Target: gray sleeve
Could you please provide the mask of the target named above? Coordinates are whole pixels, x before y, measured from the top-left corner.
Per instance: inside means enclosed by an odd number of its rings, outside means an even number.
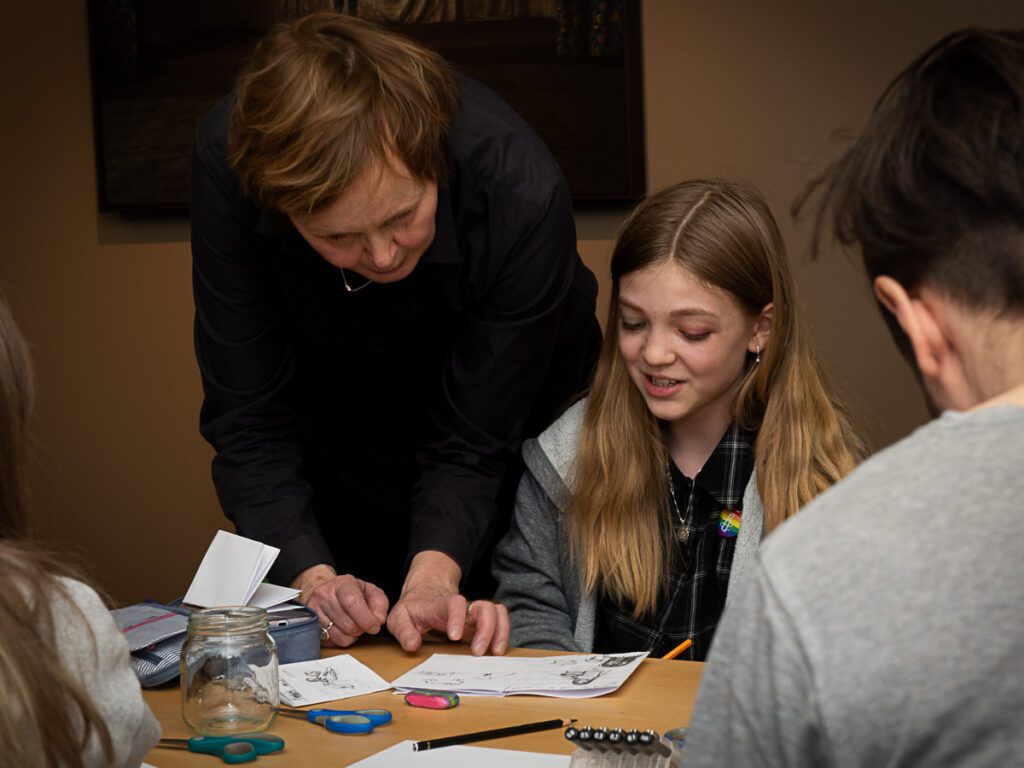
[[[510,530],[495,550],[492,569],[499,585],[494,599],[508,607],[511,623],[510,646],[570,651],[582,651],[574,639],[574,627],[578,605],[575,584],[566,584],[562,574],[565,540],[557,509],[528,469],[522,478],[517,494],[514,515]]]
[[[726,596],[726,609],[730,605],[735,594],[739,592],[748,571],[753,570],[759,546],[763,538],[763,510],[757,487],[756,469],[751,475],[743,499],[743,510],[742,523],[735,547]]]
[[[747,579],[724,614],[717,629],[694,708],[684,753],[685,768],[708,766],[787,766],[795,768],[828,764],[818,698],[811,669],[798,632],[759,561],[747,573]]]
[[[161,736],[161,727],[144,700],[139,682],[129,662],[129,649],[124,637],[115,624],[109,611],[94,590],[81,582],[65,579],[68,595],[86,622],[86,626],[59,645],[63,664],[78,672],[82,684],[108,727],[115,752],[112,767],[125,768],[137,766]],[[93,737],[83,756],[87,765],[100,765],[102,753],[98,741]],[[67,610],[55,600],[56,618],[67,620]]]

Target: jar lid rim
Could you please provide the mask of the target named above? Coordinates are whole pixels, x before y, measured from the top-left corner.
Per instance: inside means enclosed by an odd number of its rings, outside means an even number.
[[[189,617],[189,629],[216,630],[221,629],[239,632],[262,630],[266,630],[268,623],[267,611],[262,608],[251,606],[221,606],[193,611]]]
[[[233,615],[258,617],[267,615],[267,610],[261,607],[245,605],[228,605],[197,609],[192,612],[190,616]]]

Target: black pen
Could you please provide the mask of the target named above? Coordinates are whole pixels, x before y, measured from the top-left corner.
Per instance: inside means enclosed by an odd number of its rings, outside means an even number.
[[[413,751],[422,751],[446,746],[459,745],[479,741],[534,732],[549,729],[567,727],[578,720],[554,719],[544,721],[447,737],[417,742],[413,746]]]

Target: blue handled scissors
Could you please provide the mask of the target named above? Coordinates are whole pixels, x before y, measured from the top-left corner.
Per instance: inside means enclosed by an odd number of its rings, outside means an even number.
[[[185,749],[198,753],[218,755],[224,763],[233,764],[245,763],[255,761],[258,755],[275,753],[282,750],[286,744],[282,738],[272,734],[251,734],[234,736],[198,736],[187,739],[161,739],[157,746]]]
[[[278,713],[282,715],[304,719],[323,726],[329,731],[336,733],[353,734],[363,734],[372,732],[375,726],[386,724],[392,720],[392,711],[381,709],[340,710],[330,709],[315,709],[309,710],[285,708],[279,708]]]

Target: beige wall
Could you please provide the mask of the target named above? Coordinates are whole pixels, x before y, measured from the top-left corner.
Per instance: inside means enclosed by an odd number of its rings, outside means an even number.
[[[199,380],[191,350],[190,252],[178,226],[176,240],[131,244],[102,244],[96,200],[85,3],[63,0],[57,3],[7,3],[1,20],[0,75],[5,106],[0,132],[4,172],[0,213],[4,243],[0,258],[0,283],[32,348],[37,370],[37,397],[31,482],[41,535],[74,545],[85,557],[98,581],[119,601],[181,596],[221,518],[209,478],[209,450],[198,434]]]
[[[686,177],[709,175],[740,176],[761,186],[780,223],[813,332],[836,382],[862,410],[874,443],[882,447],[926,420],[926,410],[909,369],[896,353],[855,263],[834,248],[816,263],[809,260],[809,221],[795,224],[787,211],[802,188],[846,143],[833,136],[841,128],[849,136],[859,129],[886,83],[916,55],[949,31],[966,26],[1023,26],[1024,8],[1019,2],[916,2],[791,0],[783,3],[695,3],[668,0],[644,3],[645,65],[649,184],[652,190]]]
[[[214,530],[223,524],[209,480],[210,450],[196,433],[200,388],[191,349],[190,267],[185,225],[172,222],[129,223],[97,214],[84,2],[7,3],[0,17],[0,88],[5,104],[0,139],[3,154],[0,217],[5,244],[0,255],[0,282],[33,349],[39,375],[31,481],[42,535],[74,545],[85,557],[98,580],[119,602],[182,595]],[[865,405],[881,443],[892,441],[926,417],[908,369],[894,355],[860,278],[842,258],[832,254],[815,264],[806,261],[806,225],[794,226],[784,212],[804,182],[840,145],[828,137],[837,128],[859,126],[879,90],[912,55],[947,30],[968,24],[1023,25],[1024,11],[1016,2],[873,2],[703,3],[653,0],[644,3],[645,63],[648,159],[652,189],[692,175],[738,175],[760,184],[776,211],[788,240],[812,327],[839,382]],[[603,272],[618,216],[580,215],[581,252]]]

